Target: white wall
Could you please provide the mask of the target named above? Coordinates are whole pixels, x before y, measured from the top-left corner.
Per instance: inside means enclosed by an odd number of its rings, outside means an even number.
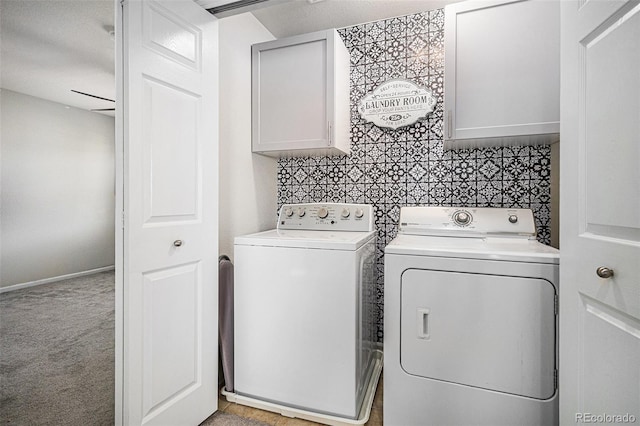
[[[2,89],[1,94],[1,222],[0,288],[114,265],[114,202],[115,198],[114,118]]]
[[[229,255],[233,260],[233,240],[235,236],[274,228],[276,224],[277,194],[277,160],[257,154],[251,154],[251,44],[274,39],[273,35],[250,13],[246,13],[219,20],[219,41],[220,85],[219,100],[220,104],[219,159],[220,168],[219,215],[219,253]]]

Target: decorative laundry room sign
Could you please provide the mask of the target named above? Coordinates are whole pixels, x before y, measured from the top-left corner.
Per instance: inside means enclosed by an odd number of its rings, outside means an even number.
[[[408,80],[400,79],[392,79],[383,83],[362,98],[358,105],[358,110],[363,119],[380,127],[395,129],[413,124],[433,111],[436,101],[431,91]]]

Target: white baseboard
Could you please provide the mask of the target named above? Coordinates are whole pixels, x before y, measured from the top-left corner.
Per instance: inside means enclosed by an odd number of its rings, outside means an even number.
[[[113,265],[80,272],[63,275],[55,277],[47,278],[33,281],[12,285],[5,287],[0,287],[0,293],[2,293],[20,289],[59,281],[93,274],[107,271],[114,270],[116,266]]]

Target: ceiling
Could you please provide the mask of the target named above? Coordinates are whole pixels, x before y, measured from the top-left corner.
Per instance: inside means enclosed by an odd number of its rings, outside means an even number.
[[[312,3],[307,0],[292,0],[256,10],[252,12],[261,23],[277,38],[300,34],[332,28],[341,28],[363,23],[435,9],[441,8],[448,4],[460,0],[323,0]]]
[[[71,89],[115,100],[114,41],[110,32],[114,25],[114,0],[0,0],[0,84],[3,88],[84,109],[112,108],[114,103],[76,94]],[[442,7],[455,0],[322,0],[314,2],[307,0],[280,0],[252,12],[276,38],[331,28],[338,28]]]
[[[114,0],[1,0],[0,6],[1,62],[0,70],[1,84],[3,88],[84,109],[111,108],[115,103],[96,99],[71,92],[72,89],[115,100],[114,43],[109,33],[114,23]]]

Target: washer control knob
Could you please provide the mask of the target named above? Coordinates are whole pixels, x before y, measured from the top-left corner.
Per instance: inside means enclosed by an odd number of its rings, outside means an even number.
[[[299,207],[297,211],[297,215],[300,217],[306,216],[305,215],[306,211],[305,210],[303,207]]]
[[[508,218],[509,222],[514,224],[518,222],[518,218],[517,215],[513,214],[510,214]]]
[[[322,207],[318,210],[317,215],[320,219],[324,219],[327,218],[328,214],[329,213],[327,208],[323,207]]]
[[[464,226],[469,224],[471,221],[471,215],[464,211],[459,211],[454,213],[453,218],[453,219],[456,224]]]
[[[341,217],[346,219],[347,218],[350,216],[350,210],[347,208],[345,208],[342,210]]]
[[[291,207],[287,207],[284,212],[287,218],[293,216],[294,212],[292,208]]]
[[[358,218],[362,218],[364,215],[364,210],[360,208],[357,208],[355,212],[355,217]]]

